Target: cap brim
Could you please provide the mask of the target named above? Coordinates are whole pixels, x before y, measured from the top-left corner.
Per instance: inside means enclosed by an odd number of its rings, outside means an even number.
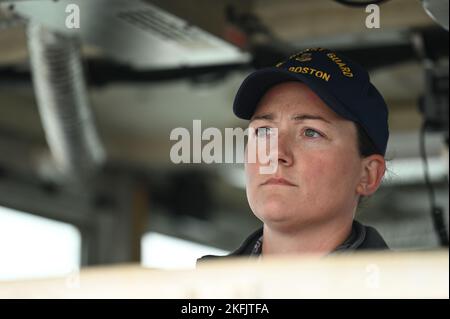
[[[235,115],[240,118],[249,120],[253,115],[256,108],[263,95],[272,87],[283,82],[294,81],[305,83],[311,89],[335,112],[339,115],[347,119],[357,122],[356,117],[352,115],[332,93],[327,86],[330,86],[321,79],[315,79],[309,75],[294,73],[278,68],[272,67],[255,71],[246,78],[241,85],[236,95],[233,106],[233,110]]]

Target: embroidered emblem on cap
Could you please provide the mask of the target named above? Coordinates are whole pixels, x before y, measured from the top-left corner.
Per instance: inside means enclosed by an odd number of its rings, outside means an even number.
[[[302,53],[301,55],[295,58],[295,60],[299,61],[300,62],[307,62],[312,60],[312,54],[310,53]]]

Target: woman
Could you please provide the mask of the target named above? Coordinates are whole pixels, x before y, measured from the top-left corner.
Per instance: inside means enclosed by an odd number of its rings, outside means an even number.
[[[277,163],[276,171],[271,174],[261,174],[259,157],[254,164],[246,160],[245,169],[247,180],[247,197],[252,211],[265,225],[250,235],[241,246],[228,256],[250,256],[312,253],[325,255],[336,252],[369,249],[389,249],[384,240],[374,228],[365,226],[354,220],[356,210],[361,198],[372,195],[378,189],[386,169],[384,157],[389,134],[387,121],[388,111],[383,98],[370,81],[368,74],[361,66],[330,50],[318,48],[305,50],[272,68],[263,69],[250,74],[243,82],[235,98],[234,111],[238,117],[249,120],[250,134],[245,155],[262,139],[267,139],[275,133],[278,142]],[[215,256],[204,256],[202,260]]]

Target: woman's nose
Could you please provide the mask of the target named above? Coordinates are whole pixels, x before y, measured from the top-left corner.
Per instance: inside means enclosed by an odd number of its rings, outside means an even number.
[[[279,131],[278,134],[278,163],[285,166],[289,166],[293,164],[294,160],[293,158],[292,147],[292,141],[290,141],[290,138],[288,134]]]

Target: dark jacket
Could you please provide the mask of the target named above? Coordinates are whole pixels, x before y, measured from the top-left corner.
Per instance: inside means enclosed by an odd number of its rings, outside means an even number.
[[[353,221],[351,233],[347,239],[331,253],[348,252],[364,250],[385,250],[390,248],[376,229],[372,227],[363,225],[357,221]],[[261,247],[263,232],[263,226],[250,235],[241,245],[238,249],[227,255],[223,256],[206,255],[198,259],[197,262],[203,262],[203,261],[215,258],[220,258],[244,256],[258,256],[261,252]]]

